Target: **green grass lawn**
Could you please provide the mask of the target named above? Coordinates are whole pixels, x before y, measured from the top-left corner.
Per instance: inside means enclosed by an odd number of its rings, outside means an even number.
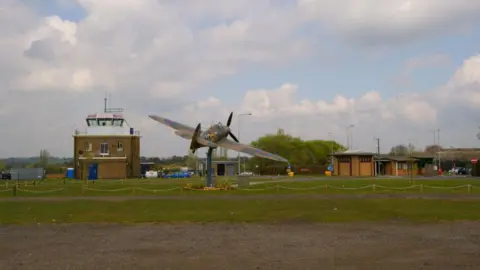
[[[16,196],[109,196],[124,196],[133,195],[137,196],[148,195],[187,195],[191,194],[202,195],[231,194],[280,194],[303,193],[309,194],[324,193],[331,194],[362,193],[464,193],[480,194],[480,180],[463,178],[457,179],[446,178],[441,180],[405,179],[327,179],[296,182],[275,182],[271,179],[251,179],[252,185],[247,189],[240,189],[224,191],[187,190],[183,187],[187,184],[201,184],[205,181],[197,177],[190,179],[157,179],[107,180],[91,182],[86,185],[84,181],[58,179],[46,180],[33,184],[33,182],[19,182]],[[13,186],[15,181],[6,182],[2,181],[0,185],[0,197],[10,197],[14,196]],[[235,183],[233,179],[224,179],[231,183]],[[275,180],[288,179],[286,178],[279,178]],[[254,182],[261,183],[253,185]]]
[[[480,220],[480,203],[472,201],[429,200],[413,199],[406,200],[398,199],[337,199],[333,200],[311,199],[249,200],[223,200],[214,198],[207,200],[200,199],[178,200],[135,200],[119,202],[89,201],[37,202],[20,201],[14,202],[0,202],[0,224],[60,223],[91,222],[135,223],[150,222],[319,222],[385,221],[435,222],[442,221],[465,220]]]
[[[480,220],[480,201],[464,199],[460,200],[408,199],[323,199],[308,197],[258,199],[243,199],[239,200],[220,197],[215,195],[233,194],[241,196],[248,194],[323,194],[411,193],[475,193],[480,194],[480,180],[463,178],[459,179],[446,178],[441,180],[407,179],[339,179],[335,178],[302,182],[273,182],[273,180],[252,178],[250,182],[264,182],[261,184],[253,185],[247,190],[211,191],[194,191],[182,189],[187,183],[198,184],[203,183],[203,179],[160,179],[106,180],[88,184],[75,180],[45,180],[33,186],[32,182],[18,182],[17,197],[23,197],[116,196],[169,195],[173,198],[154,200],[100,201],[90,200],[60,201],[0,201],[0,223],[7,224],[91,222],[121,222],[126,223],[149,222],[311,222],[387,221],[392,220],[407,220],[415,222],[429,222],[459,220]],[[13,197],[12,182],[0,182],[0,197]],[[175,196],[184,196],[186,200],[177,200]],[[202,195],[211,197],[193,197],[188,195]]]

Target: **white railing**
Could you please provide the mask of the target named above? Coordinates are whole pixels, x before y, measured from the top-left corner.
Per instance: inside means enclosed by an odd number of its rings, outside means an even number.
[[[122,127],[96,127],[94,128],[88,128],[83,131],[81,131],[77,129],[74,131],[74,135],[90,135],[94,136],[103,135],[123,135],[128,136],[126,135],[136,136],[140,136],[140,131],[134,131],[134,135],[130,134],[130,130]]]

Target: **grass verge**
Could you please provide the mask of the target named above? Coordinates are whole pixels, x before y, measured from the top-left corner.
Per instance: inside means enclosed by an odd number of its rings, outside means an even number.
[[[276,200],[224,200],[212,198],[211,200],[137,200],[118,202],[92,201],[32,202],[21,201],[13,202],[0,202],[0,224],[58,223],[95,222],[128,223],[167,222],[336,222],[405,220],[416,222],[429,222],[463,220],[480,220],[480,203],[473,201],[464,200],[460,201],[445,200],[399,199],[305,199],[301,198]]]

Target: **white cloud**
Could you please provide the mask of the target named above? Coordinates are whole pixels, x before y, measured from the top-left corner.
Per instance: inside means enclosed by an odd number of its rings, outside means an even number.
[[[454,117],[461,118],[467,112],[454,109],[459,104],[467,104],[472,111],[480,104],[478,55],[466,60],[445,86],[427,93],[400,95],[394,98],[385,97],[380,89],[361,89],[365,94],[353,97],[338,93],[330,100],[316,100],[305,96],[300,82],[287,82],[287,78],[279,77],[275,80],[277,87],[245,90],[242,101],[237,104],[212,96],[208,89],[212,83],[226,76],[232,76],[253,66],[275,67],[320,54],[322,47],[313,46],[308,37],[299,34],[305,24],[320,22],[323,29],[331,29],[350,39],[362,42],[368,40],[377,44],[392,44],[437,33],[436,29],[448,25],[454,30],[475,20],[474,14],[479,8],[475,1],[441,1],[423,1],[419,7],[417,2],[392,1],[301,1],[297,7],[289,1],[248,0],[244,1],[142,0],[119,1],[109,0],[76,0],[86,10],[86,17],[76,22],[55,15],[43,18],[19,0],[0,1],[0,37],[0,78],[2,98],[0,102],[0,123],[9,129],[2,130],[3,144],[0,148],[3,156],[36,154],[40,148],[46,148],[55,154],[70,155],[73,129],[82,125],[87,114],[102,109],[105,91],[114,92],[114,107],[125,107],[128,121],[143,134],[142,150],[145,155],[168,155],[185,153],[189,144],[148,118],[147,114],[156,113],[194,126],[200,121],[204,126],[217,121],[225,122],[230,111],[253,113],[251,117],[242,119],[241,140],[249,141],[266,132],[274,132],[280,127],[305,138],[327,137],[328,132],[333,132],[338,140],[344,142],[345,125],[356,124],[354,146],[366,148],[372,143],[370,137],[381,136],[386,144],[398,143],[411,137],[422,138],[421,132],[438,126],[445,130],[445,139],[453,140],[457,131],[448,129],[449,124],[442,120],[447,111]],[[424,62],[411,60],[410,68],[425,67]],[[466,135],[464,143],[473,143],[475,131],[465,129],[464,134],[472,132],[472,140]],[[443,58],[434,58],[429,63],[440,63]]]
[[[214,97],[209,97],[207,100],[198,102],[198,108],[201,109],[209,108],[219,106],[221,102],[220,100]]]
[[[394,83],[400,87],[411,87],[412,83],[415,72],[426,69],[431,69],[445,68],[451,66],[451,60],[449,56],[444,54],[431,54],[417,57],[413,57],[406,60],[399,75],[394,79]]]
[[[83,69],[71,70],[56,68],[51,69],[37,70],[21,78],[15,85],[16,89],[35,91],[44,91],[45,89],[61,91],[64,91],[69,89],[79,91],[89,91],[93,85],[93,77],[91,71],[88,69]]]
[[[405,64],[405,68],[407,72],[411,72],[416,70],[419,69],[433,67],[442,67],[446,66],[450,64],[450,60],[449,56],[442,54],[434,54],[426,56],[411,58],[406,61]]]
[[[477,15],[480,11],[480,2],[468,0],[422,0],[418,1],[408,0],[365,0],[361,1],[351,0],[298,0],[299,8],[307,18],[321,21],[337,30],[348,39],[362,44],[375,45],[396,45],[435,35],[451,32],[459,34],[463,32],[465,28],[471,26],[480,19]]]
[[[77,41],[76,36],[76,31],[77,27],[76,23],[67,20],[63,20],[57,16],[50,16],[45,18],[44,24],[30,33],[26,42],[27,48],[35,41],[39,40],[48,39],[54,37],[58,38],[60,41],[67,42],[71,45],[75,45]]]
[[[475,55],[464,61],[463,65],[457,70],[453,76],[442,90],[441,95],[445,97],[449,97],[448,102],[454,102],[474,108],[478,108],[480,105],[480,55]]]
[[[464,61],[463,65],[456,71],[454,75],[447,85],[453,88],[462,87],[473,84],[480,84],[480,55],[476,55]]]

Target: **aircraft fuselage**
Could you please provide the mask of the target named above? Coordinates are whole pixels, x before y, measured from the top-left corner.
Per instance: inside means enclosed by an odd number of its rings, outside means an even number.
[[[230,131],[230,128],[219,123],[209,127],[206,131],[201,131],[200,125],[195,132],[191,140],[190,148],[194,153],[197,149],[209,146],[202,143],[198,143],[197,138],[213,144],[214,145],[218,142],[225,139],[228,135]],[[187,139],[190,139],[189,135],[183,134],[177,130],[176,134]]]
[[[222,140],[227,137],[229,132],[230,132],[230,128],[226,126],[224,126],[220,123],[217,124],[213,125],[208,129],[204,131],[203,130],[199,136],[200,136],[204,139],[213,143],[215,143]]]

